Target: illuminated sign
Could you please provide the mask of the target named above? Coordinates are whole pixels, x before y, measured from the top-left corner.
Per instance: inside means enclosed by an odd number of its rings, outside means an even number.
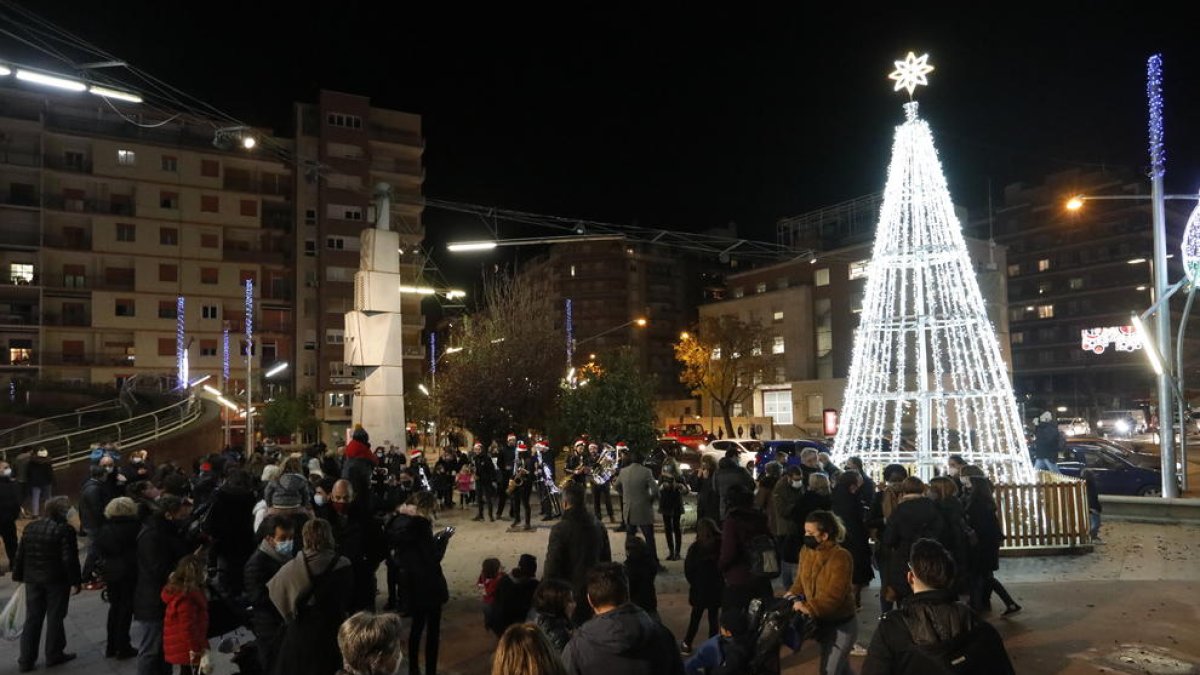
[[[839,412],[835,409],[829,408],[823,410],[822,421],[823,419],[823,434],[828,437],[836,436],[839,424]]]
[[[1131,326],[1119,326],[1087,329],[1081,330],[1081,346],[1084,351],[1088,351],[1098,354],[1103,354],[1112,345],[1117,352],[1130,352],[1141,349],[1142,345],[1135,328]]]

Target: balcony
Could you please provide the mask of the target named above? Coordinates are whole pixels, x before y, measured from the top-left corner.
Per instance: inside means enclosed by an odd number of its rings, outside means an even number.
[[[91,161],[80,158],[74,158],[70,159],[60,156],[47,156],[45,160],[45,166],[50,169],[67,172],[91,174],[93,170],[93,166]]]
[[[44,207],[50,209],[69,212],[90,213],[107,215],[136,216],[136,211],[131,195],[128,200],[108,201],[91,198],[67,198],[61,195],[44,195],[42,202]]]
[[[70,235],[55,233],[47,233],[44,238],[44,247],[53,248],[66,250],[87,251],[92,250],[92,240],[90,236],[90,232],[85,232],[75,235]]]
[[[425,172],[423,166],[418,162],[398,158],[378,157],[371,160],[371,170],[385,173],[398,174],[420,178],[424,178]]]
[[[39,234],[36,228],[31,229],[27,228],[17,229],[22,227],[20,224],[0,223],[0,248],[22,248],[35,249],[40,247]]]
[[[91,323],[90,317],[86,315],[47,313],[42,314],[42,325],[53,327],[89,327]]]
[[[43,352],[40,356],[40,363],[44,366],[91,366],[126,367],[135,365],[135,356],[119,354],[99,354],[83,352],[72,353],[52,352]]]
[[[272,265],[284,265],[288,262],[286,252],[277,248],[264,248],[252,245],[248,242],[242,242],[226,240],[223,249],[223,259],[227,261],[267,264]]]
[[[40,275],[34,274],[32,279],[16,278],[9,276],[0,276],[0,289],[5,289],[14,288],[34,290],[41,284]]]
[[[36,153],[7,151],[0,151],[0,164],[24,167],[36,168],[40,168],[41,164],[41,155]]]
[[[290,198],[292,193],[291,176],[279,174],[250,175],[227,169],[223,178],[223,189],[233,191]]]
[[[424,138],[418,133],[380,126],[375,124],[369,125],[370,140],[375,141],[400,144],[420,148],[424,148],[425,144]]]
[[[0,326],[11,327],[38,327],[38,314],[26,312],[8,312],[0,307]]]
[[[36,208],[40,206],[40,201],[35,193],[31,191],[20,190],[16,191],[10,190],[5,191],[0,191],[0,204],[4,204],[14,206],[29,207]]]

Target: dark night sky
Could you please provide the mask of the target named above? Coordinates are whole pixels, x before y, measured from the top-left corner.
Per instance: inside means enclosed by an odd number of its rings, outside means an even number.
[[[301,15],[301,3],[50,2],[26,3],[51,20],[167,81],[252,123],[286,129],[291,100],[313,100],[319,87],[369,95],[376,104],[424,114],[428,196],[553,214],[692,230],[736,221],[748,237],[772,238],[774,219],[881,189],[903,95],[892,93],[886,74],[906,50],[928,51],[937,69],[919,99],[934,131],[956,201],[975,208],[986,203],[987,188],[1057,168],[1103,163],[1136,167],[1146,164],[1144,66],[1150,52],[1163,51],[1166,61],[1168,188],[1187,191],[1200,186],[1200,135],[1187,127],[1200,117],[1200,49],[1181,16],[1163,19],[1169,27],[1153,30],[1128,13],[1154,8],[1122,2],[1125,12],[1097,10],[1102,3],[1044,3],[992,13],[989,3],[922,4],[902,12],[854,4],[854,11],[790,9],[752,9],[752,2],[717,13],[683,11],[680,4],[653,10],[615,3],[541,9],[437,3],[438,9],[348,0],[317,4],[316,15]],[[429,213],[430,230],[482,235],[482,229],[456,215]]]

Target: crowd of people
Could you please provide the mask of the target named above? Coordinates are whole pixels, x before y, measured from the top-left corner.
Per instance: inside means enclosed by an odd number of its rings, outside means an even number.
[[[71,595],[85,587],[104,592],[109,607],[105,656],[137,660],[138,675],[205,672],[210,639],[244,625],[255,637],[234,656],[243,673],[394,673],[402,668],[437,675],[442,613],[451,593],[441,565],[455,528],[434,528],[442,510],[475,506],[475,521],[509,515],[513,531],[530,528],[530,499],[538,494],[542,520],[553,521],[540,572],[535,554],[522,554],[510,571],[496,558],[483,559],[478,580],[484,629],[497,637],[492,673],[601,673],[616,668],[637,673],[777,673],[782,645],[819,644],[821,674],[848,674],[851,653],[867,656],[863,673],[941,672],[933,666],[969,658],[975,672],[1013,672],[997,632],[981,617],[997,594],[1006,616],[1021,609],[995,577],[1002,538],[991,484],[980,469],[952,456],[945,475],[925,483],[898,465],[886,466],[878,487],[853,456],[837,467],[825,454],[805,450],[796,465],[785,455],[766,465],[756,480],[732,452],[717,463],[706,456],[695,474],[687,475],[669,454],[654,473],[635,449],[580,440],[567,452],[561,481],[548,443],[510,437],[487,448],[478,442],[467,456],[445,450],[431,468],[421,452],[371,446],[366,431],[356,429],[349,444],[335,452],[318,445],[287,456],[262,448],[248,456],[233,448],[199,458],[191,466],[153,465],[143,450],[123,457],[115,446],[98,446],[78,501],[78,533],[67,497],[52,497],[50,481],[32,499],[41,516],[26,526],[19,546],[5,525],[11,512],[11,470],[0,461],[0,537],[13,560],[13,577],[26,587],[27,607],[18,660],[21,673],[35,669],[43,631],[46,666],[70,661],[63,624]],[[691,612],[679,641],[658,612],[656,582],[665,561],[682,560]],[[857,642],[863,591],[879,572],[881,621],[867,649]],[[685,493],[696,493],[696,536],[685,549],[680,524]],[[604,517],[616,524],[612,493],[616,492],[625,559],[616,563]],[[667,556],[660,560],[656,530],[661,516]],[[386,588],[376,588],[376,571],[386,567]],[[408,622],[407,645],[401,645],[401,615]]]

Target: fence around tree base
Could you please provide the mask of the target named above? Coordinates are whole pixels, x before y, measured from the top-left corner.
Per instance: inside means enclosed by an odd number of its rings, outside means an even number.
[[[1001,551],[1002,555],[1032,555],[1054,553],[1086,552],[1092,549],[1089,533],[1090,525],[1085,481],[1046,471],[1037,471],[1034,482],[995,484],[995,496],[1002,530],[1005,535]]]

